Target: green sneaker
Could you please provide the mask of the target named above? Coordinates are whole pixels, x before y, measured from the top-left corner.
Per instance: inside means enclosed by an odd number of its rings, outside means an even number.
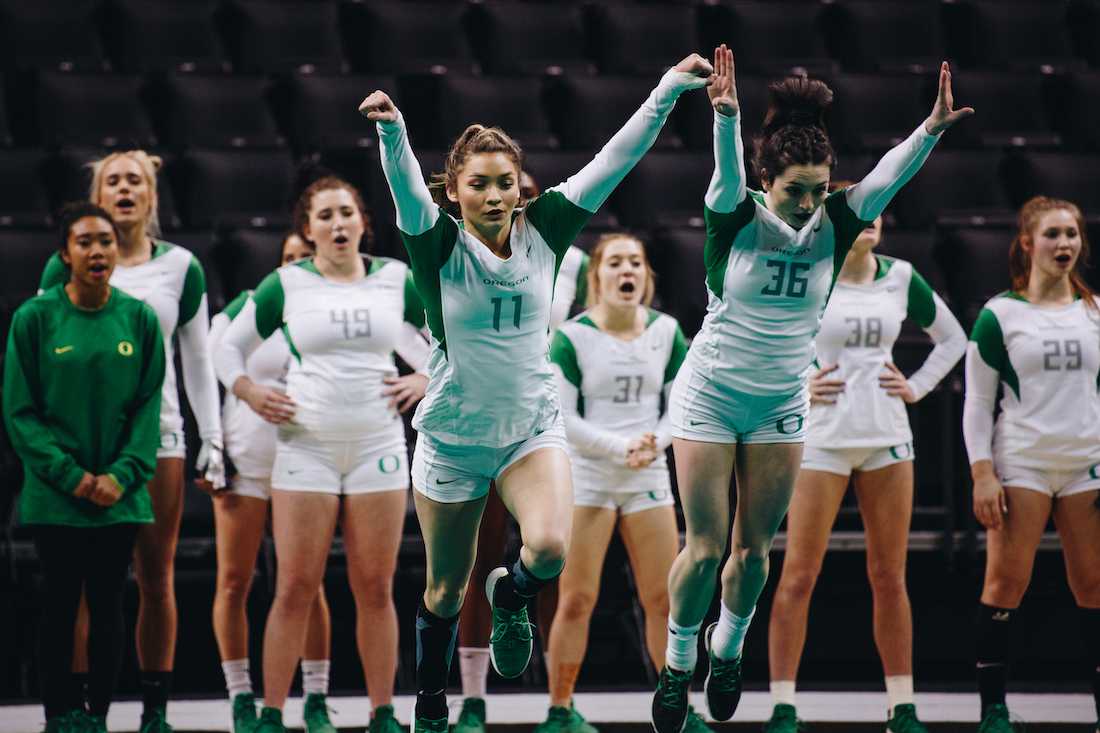
[[[474,697],[466,697],[463,702],[456,724],[452,727],[452,733],[486,733],[486,704],[484,698]]]
[[[598,729],[587,722],[584,718],[571,704],[570,707],[558,706],[549,706],[547,719],[535,727],[535,733],[598,733]]]
[[[332,723],[329,717],[326,696],[319,693],[311,693],[306,695],[303,705],[303,720],[306,733],[337,733],[337,729]]]
[[[695,672],[677,670],[666,665],[660,675],[651,706],[651,720],[655,733],[681,733],[685,727],[690,709],[688,701],[688,691]]]
[[[448,720],[446,717],[439,719],[427,719],[416,717],[414,713],[414,720],[412,733],[448,733]]]
[[[529,663],[533,649],[533,626],[530,622],[526,607],[513,611],[496,607],[493,602],[494,592],[497,582],[506,577],[510,573],[505,567],[499,567],[491,572],[486,581],[486,592],[492,612],[492,628],[490,638],[490,657],[494,668],[501,677],[508,678],[516,678],[523,674]]]
[[[405,728],[398,722],[394,716],[394,710],[392,704],[387,705],[381,705],[374,709],[366,733],[405,733]]]
[[[270,707],[263,707],[260,713],[255,729],[255,733],[286,733],[286,729],[283,722],[281,709]]]
[[[903,704],[895,706],[892,717],[887,721],[887,733],[928,733],[928,729],[919,721],[916,714],[915,705],[911,704]]]
[[[46,722],[44,733],[83,733],[83,711],[77,710],[76,710],[49,718]]]
[[[688,710],[688,715],[684,725],[683,733],[714,733],[706,723],[702,716],[689,705]]]
[[[258,723],[254,693],[242,693],[235,696],[232,701],[233,733],[254,733]]]
[[[143,715],[140,724],[139,733],[174,733],[172,728],[166,720],[166,708],[155,709],[150,715]]]
[[[985,710],[981,722],[978,729],[978,733],[1015,733],[1016,729],[1010,720],[1008,708],[1003,704],[991,704]]]
[[[796,708],[792,705],[780,703],[774,706],[772,716],[765,724],[763,729],[764,733],[800,733],[805,730],[804,723],[796,717]]]
[[[107,733],[106,716],[101,716],[93,715],[85,711],[78,711],[73,716],[80,716],[80,723],[76,725],[72,728],[73,733],[80,731],[84,733]]]

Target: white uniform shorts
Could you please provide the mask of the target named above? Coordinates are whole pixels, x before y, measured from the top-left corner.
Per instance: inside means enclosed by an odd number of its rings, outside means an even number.
[[[183,430],[168,430],[160,432],[160,441],[156,456],[158,459],[163,458],[186,458],[186,444]]]
[[[509,467],[524,457],[541,448],[558,448],[565,452],[567,443],[563,422],[559,419],[553,426],[530,438],[499,448],[485,446],[448,444],[436,440],[424,433],[419,433],[413,457],[412,484],[416,490],[431,500],[442,503],[459,503],[480,499],[488,493],[490,481],[495,480]]]
[[[755,395],[727,388],[700,375],[689,367],[678,372],[670,394],[668,411],[674,437],[696,441],[727,444],[740,443],[804,443],[806,420],[809,405],[807,390],[787,395]]]
[[[1071,495],[1100,489],[1100,463],[1082,467],[1071,467],[1061,466],[1042,468],[1015,466],[1009,461],[1003,461],[994,458],[995,471],[1002,486],[1012,486],[1037,491],[1053,498],[1063,498]]]
[[[409,483],[405,437],[402,422],[396,419],[392,425],[348,439],[322,437],[296,426],[284,426],[279,429],[271,483],[273,489],[347,495],[407,489]]]
[[[653,508],[675,505],[666,462],[663,455],[653,463],[643,469],[633,469],[604,460],[575,455],[571,456],[575,506],[595,507],[616,510],[623,516]]]
[[[902,462],[915,460],[912,442],[908,442],[895,446],[881,447],[838,448],[834,449],[804,446],[801,466],[802,470],[816,470],[848,477],[853,471],[869,472]]]
[[[238,474],[231,479],[225,491],[233,494],[269,501],[271,497],[271,477],[258,477],[244,476]]]

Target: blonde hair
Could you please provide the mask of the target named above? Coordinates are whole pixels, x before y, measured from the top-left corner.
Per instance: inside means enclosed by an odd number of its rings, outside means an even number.
[[[600,236],[591,254],[586,275],[587,287],[585,306],[589,308],[599,303],[599,281],[598,270],[608,244],[618,240],[627,240],[637,244],[641,252],[642,259],[647,275],[641,303],[645,306],[649,306],[654,298],[656,275],[649,260],[644,242],[636,236],[626,232],[610,232]]]
[[[99,197],[105,169],[110,163],[121,158],[129,158],[137,164],[151,192],[149,213],[145,225],[145,235],[152,237],[159,237],[161,233],[159,218],[159,199],[157,185],[157,173],[164,163],[160,156],[148,154],[144,149],[113,152],[101,158],[91,161],[86,165],[91,171],[92,175],[89,193],[89,200],[96,205],[102,205]]]

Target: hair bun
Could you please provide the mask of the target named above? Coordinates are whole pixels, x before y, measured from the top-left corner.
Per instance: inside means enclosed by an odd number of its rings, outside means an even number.
[[[803,77],[789,77],[769,84],[769,105],[764,122],[764,133],[769,134],[787,125],[825,129],[824,114],[833,102],[833,92],[824,82]]]

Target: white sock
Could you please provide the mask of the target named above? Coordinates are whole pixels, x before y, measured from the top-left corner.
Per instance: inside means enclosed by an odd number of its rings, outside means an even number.
[[[890,716],[893,716],[893,712],[897,705],[914,703],[914,684],[912,675],[885,676],[885,682]]]
[[[795,698],[796,682],[793,680],[770,681],[770,691],[775,705],[784,704],[795,706]]]
[[[666,665],[680,671],[694,671],[697,659],[698,634],[701,628],[701,623],[691,626],[681,626],[675,623],[670,614],[668,621],[668,637],[666,649]]]
[[[711,639],[711,651],[720,659],[728,661],[741,657],[745,637],[756,608],[746,617],[741,617],[731,612],[723,601],[720,605],[720,615],[717,627]]]
[[[326,659],[318,660],[303,660],[301,662],[303,692],[307,695],[312,694],[327,695],[329,686],[330,660]]]
[[[463,697],[485,698],[490,657],[490,652],[488,648],[469,647],[459,647],[459,658]]]
[[[222,662],[222,667],[226,682],[229,697],[231,701],[239,694],[253,693],[248,657],[243,659],[229,660]]]

